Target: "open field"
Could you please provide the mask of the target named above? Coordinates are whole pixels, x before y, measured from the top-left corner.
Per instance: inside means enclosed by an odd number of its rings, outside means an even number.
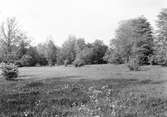
[[[80,68],[68,67],[61,66],[49,67],[30,67],[20,68],[20,74],[18,80],[14,81],[7,81],[2,78],[0,80],[0,117],[167,117],[167,68],[158,66],[146,66],[142,67],[142,71],[135,72],[131,72],[127,69],[125,65],[89,65]]]
[[[155,66],[151,67],[152,66],[147,66],[143,67],[141,71],[137,72],[132,72],[125,66],[127,65],[115,65],[107,64],[105,65],[88,65],[83,67],[77,68],[76,68],[72,66],[66,67],[62,66],[50,67],[26,67],[20,68],[20,78],[23,79],[37,79],[60,78],[64,78],[68,77],[72,79],[95,79],[93,80],[100,79],[112,79],[116,78],[131,79],[131,78],[143,80],[146,79],[157,80],[165,78],[165,70],[167,70],[166,68],[163,68],[159,66]]]

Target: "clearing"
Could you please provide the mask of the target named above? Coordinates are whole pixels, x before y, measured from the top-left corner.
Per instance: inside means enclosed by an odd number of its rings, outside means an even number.
[[[77,68],[71,66],[67,67],[62,66],[46,67],[24,67],[19,69],[20,73],[18,80],[14,81],[7,81],[2,78],[0,80],[0,117],[167,117],[167,68],[158,66],[146,66],[142,67],[142,71],[134,72],[129,71],[125,65],[114,65],[108,64],[106,65],[88,65],[83,67]]]

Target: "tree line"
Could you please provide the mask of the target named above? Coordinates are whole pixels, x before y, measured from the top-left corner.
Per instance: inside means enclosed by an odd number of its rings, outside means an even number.
[[[38,44],[37,46],[32,46],[29,38],[23,30],[19,27],[15,18],[7,18],[6,22],[3,22],[0,27],[0,61],[7,62],[13,62],[20,66],[52,65],[59,64],[57,65],[66,64],[100,64],[109,63],[120,64],[127,63],[134,59],[136,60],[139,65],[154,64],[163,65],[167,65],[167,9],[162,9],[158,16],[156,23],[157,28],[154,30],[149,21],[143,16],[135,18],[122,21],[119,24],[119,26],[115,32],[115,35],[113,39],[111,39],[109,46],[105,45],[102,40],[97,39],[92,43],[86,43],[84,38],[77,38],[74,36],[69,36],[67,40],[63,43],[62,47],[58,47],[54,42],[52,38],[48,38],[46,42],[42,44]]]

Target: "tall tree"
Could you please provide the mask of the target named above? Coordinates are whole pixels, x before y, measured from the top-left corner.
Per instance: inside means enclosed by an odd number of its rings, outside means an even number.
[[[144,16],[137,18],[124,21],[121,23],[117,31],[116,32],[116,36],[114,42],[113,40],[116,51],[117,52],[118,52],[124,60],[124,61],[128,61],[130,57],[137,57],[141,65],[142,64],[147,64],[148,62],[148,56],[152,55],[153,51],[153,40],[152,29],[150,24]]]
[[[159,64],[167,64],[167,8],[165,9],[161,9],[163,10],[159,13],[157,23],[158,30],[157,31],[157,35],[158,37],[156,41],[156,48],[157,56],[160,56],[157,58],[160,58],[160,60],[157,60],[161,63]]]
[[[18,49],[17,50],[16,55],[18,59],[22,58],[23,55],[25,55],[27,51],[29,46],[30,46],[30,40],[28,40],[28,38],[25,34],[21,34],[19,37],[21,40],[18,45]]]
[[[93,64],[94,56],[94,52],[93,45],[91,44],[86,44],[86,45],[83,49],[80,54],[80,58],[78,59],[84,60],[85,64]]]
[[[53,41],[51,40],[49,40],[43,44],[38,44],[37,49],[37,50],[40,55],[45,57],[50,65],[54,65],[52,64],[56,63],[57,59],[57,48]]]
[[[84,39],[80,38],[76,40],[75,47],[76,58],[74,59],[80,59],[82,50],[85,48],[86,44]]]
[[[30,46],[27,51],[25,55],[22,57],[24,60],[28,58],[29,59],[31,60],[27,60],[31,63],[28,63],[28,66],[35,66],[38,62],[39,64],[40,56],[38,52],[36,47],[34,47]]]
[[[15,49],[19,42],[20,42],[21,38],[20,39],[21,30],[20,30],[15,18],[7,18],[7,21],[3,23],[2,22],[0,33],[0,42],[1,46],[3,49],[5,53],[4,53],[6,57],[7,60],[11,58],[9,57],[16,52],[16,49]]]
[[[60,54],[61,53],[63,61],[64,60],[68,60],[69,63],[71,63],[75,60],[76,54],[75,49],[76,37],[72,36],[69,36],[69,39],[64,42],[62,46],[61,50]]]
[[[51,65],[55,63],[56,63],[57,57],[57,48],[52,40],[49,40],[47,44],[47,55],[48,63]]]
[[[101,64],[105,62],[104,61],[103,58],[108,47],[104,44],[102,40],[95,40],[93,44],[93,54],[94,52],[93,57],[93,63],[97,64]]]

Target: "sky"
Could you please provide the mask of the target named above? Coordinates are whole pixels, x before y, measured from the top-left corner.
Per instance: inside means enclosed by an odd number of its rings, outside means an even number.
[[[61,46],[64,41],[68,39],[69,35],[75,36],[78,38],[84,38],[88,42],[92,42],[97,39],[103,40],[105,44],[109,45],[109,41],[113,38],[120,21],[132,18],[135,18],[143,15],[149,20],[154,27],[156,22],[158,13],[160,12],[162,8],[167,8],[167,0],[0,0],[0,22],[4,22],[7,17],[15,17],[19,25],[26,33],[31,39],[33,44],[43,43],[49,38],[47,37],[52,37],[56,45]]]

